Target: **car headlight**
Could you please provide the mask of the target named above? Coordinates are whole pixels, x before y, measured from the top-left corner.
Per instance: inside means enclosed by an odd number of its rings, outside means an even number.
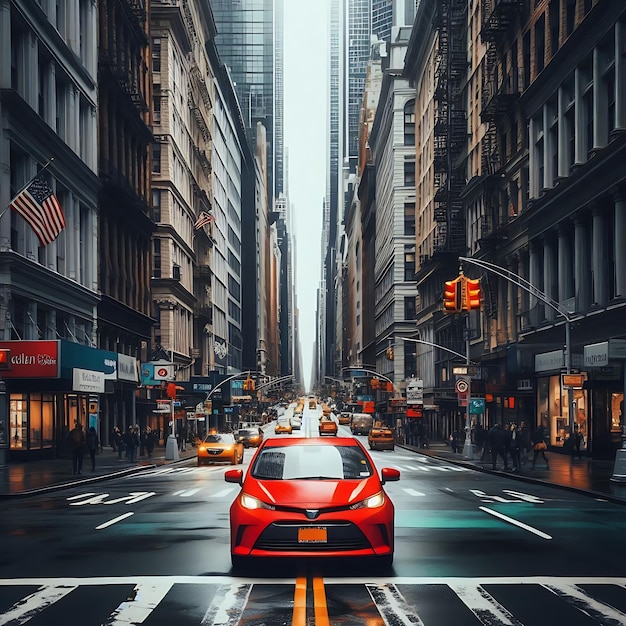
[[[204,446],[200,446],[198,449],[199,452],[204,452],[206,451],[206,447]]]
[[[242,506],[247,509],[253,510],[258,509],[275,510],[275,506],[267,504],[259,499],[249,495],[245,493],[242,493],[240,499]]]
[[[377,508],[382,506],[385,501],[385,497],[382,491],[372,496],[354,504],[350,508],[354,510],[365,508]]]

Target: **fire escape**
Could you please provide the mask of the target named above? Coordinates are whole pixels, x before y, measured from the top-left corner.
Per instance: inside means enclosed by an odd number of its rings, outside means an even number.
[[[434,218],[436,225],[434,240],[434,254],[450,253],[463,254],[466,248],[465,222],[461,195],[465,184],[465,177],[460,158],[466,147],[467,137],[466,111],[462,91],[467,69],[466,32],[466,18],[467,2],[463,0],[440,0],[435,20],[438,31],[438,47],[435,72],[435,92],[436,108],[434,130]]]
[[[481,222],[481,243],[485,244],[492,243],[499,238],[498,230],[508,222],[506,212],[500,210],[501,200],[501,193],[494,175],[505,165],[498,141],[498,122],[512,113],[519,95],[517,81],[517,73],[507,67],[505,58],[499,55],[498,49],[522,8],[523,4],[522,0],[483,0],[481,5],[482,11],[482,24],[481,37],[486,46],[486,53],[482,68],[481,120],[485,123],[486,129],[482,142],[482,172],[486,179],[484,202],[485,209]]]

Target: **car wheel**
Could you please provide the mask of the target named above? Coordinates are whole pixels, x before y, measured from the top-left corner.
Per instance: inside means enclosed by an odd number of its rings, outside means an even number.
[[[197,465],[200,466],[204,464],[202,462],[199,458],[197,461]]]

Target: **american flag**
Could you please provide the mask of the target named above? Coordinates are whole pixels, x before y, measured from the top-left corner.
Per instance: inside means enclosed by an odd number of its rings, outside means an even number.
[[[194,230],[197,230],[214,220],[213,215],[206,211],[202,211],[194,224]]]
[[[11,202],[10,207],[24,218],[29,224],[37,236],[42,246],[46,246],[57,238],[60,233],[66,226],[64,215],[61,205],[43,176],[37,175]]]

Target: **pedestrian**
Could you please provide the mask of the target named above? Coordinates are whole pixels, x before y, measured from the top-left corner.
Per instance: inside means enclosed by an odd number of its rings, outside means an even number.
[[[95,427],[91,426],[88,431],[86,435],[86,444],[91,460],[91,472],[95,471],[96,466],[96,462],[95,457],[100,443],[98,435],[95,429]]]
[[[481,461],[484,460],[485,452],[485,448],[487,433],[479,421],[474,428],[474,442],[481,453]]]
[[[508,470],[508,462],[505,450],[505,446],[507,434],[500,423],[496,423],[489,431],[488,436],[488,441],[491,451],[492,467],[493,471],[497,469],[497,457],[500,456],[503,461],[505,471]]]
[[[509,447],[508,447],[512,462],[512,471],[519,471],[521,464],[520,449],[521,451],[521,439],[518,426],[515,422],[511,422],[509,432]]]
[[[572,456],[572,460],[577,455],[579,460],[582,460],[582,451],[581,449],[584,445],[584,437],[577,423],[574,423],[573,443],[571,452]]]
[[[133,426],[129,426],[123,438],[123,441],[125,445],[129,461],[129,462],[134,463],[135,461],[136,449],[139,443],[138,436]]]
[[[118,426],[115,426],[113,430],[114,449],[117,449],[118,455],[118,460],[121,460],[122,454],[125,450],[125,445],[123,440],[123,436]]]
[[[527,426],[525,421],[521,421],[519,427],[520,449],[520,457],[521,465],[526,465],[528,461],[528,456],[531,446],[531,441],[530,432]]]
[[[148,426],[145,431],[145,449],[148,455],[148,458],[151,460],[155,444],[155,437],[152,429]]]
[[[460,430],[456,429],[451,436],[451,446],[453,453],[457,453],[462,446],[461,439],[461,435]]]
[[[83,458],[85,451],[86,439],[81,422],[77,421],[74,427],[70,432],[68,436],[68,442],[72,455],[72,467],[73,475],[78,475],[82,473]]]
[[[537,458],[541,453],[547,469],[549,469],[549,463],[545,453],[547,446],[545,439],[545,431],[543,425],[540,425],[532,435],[531,439],[533,446],[533,452],[532,469],[535,468]]]

